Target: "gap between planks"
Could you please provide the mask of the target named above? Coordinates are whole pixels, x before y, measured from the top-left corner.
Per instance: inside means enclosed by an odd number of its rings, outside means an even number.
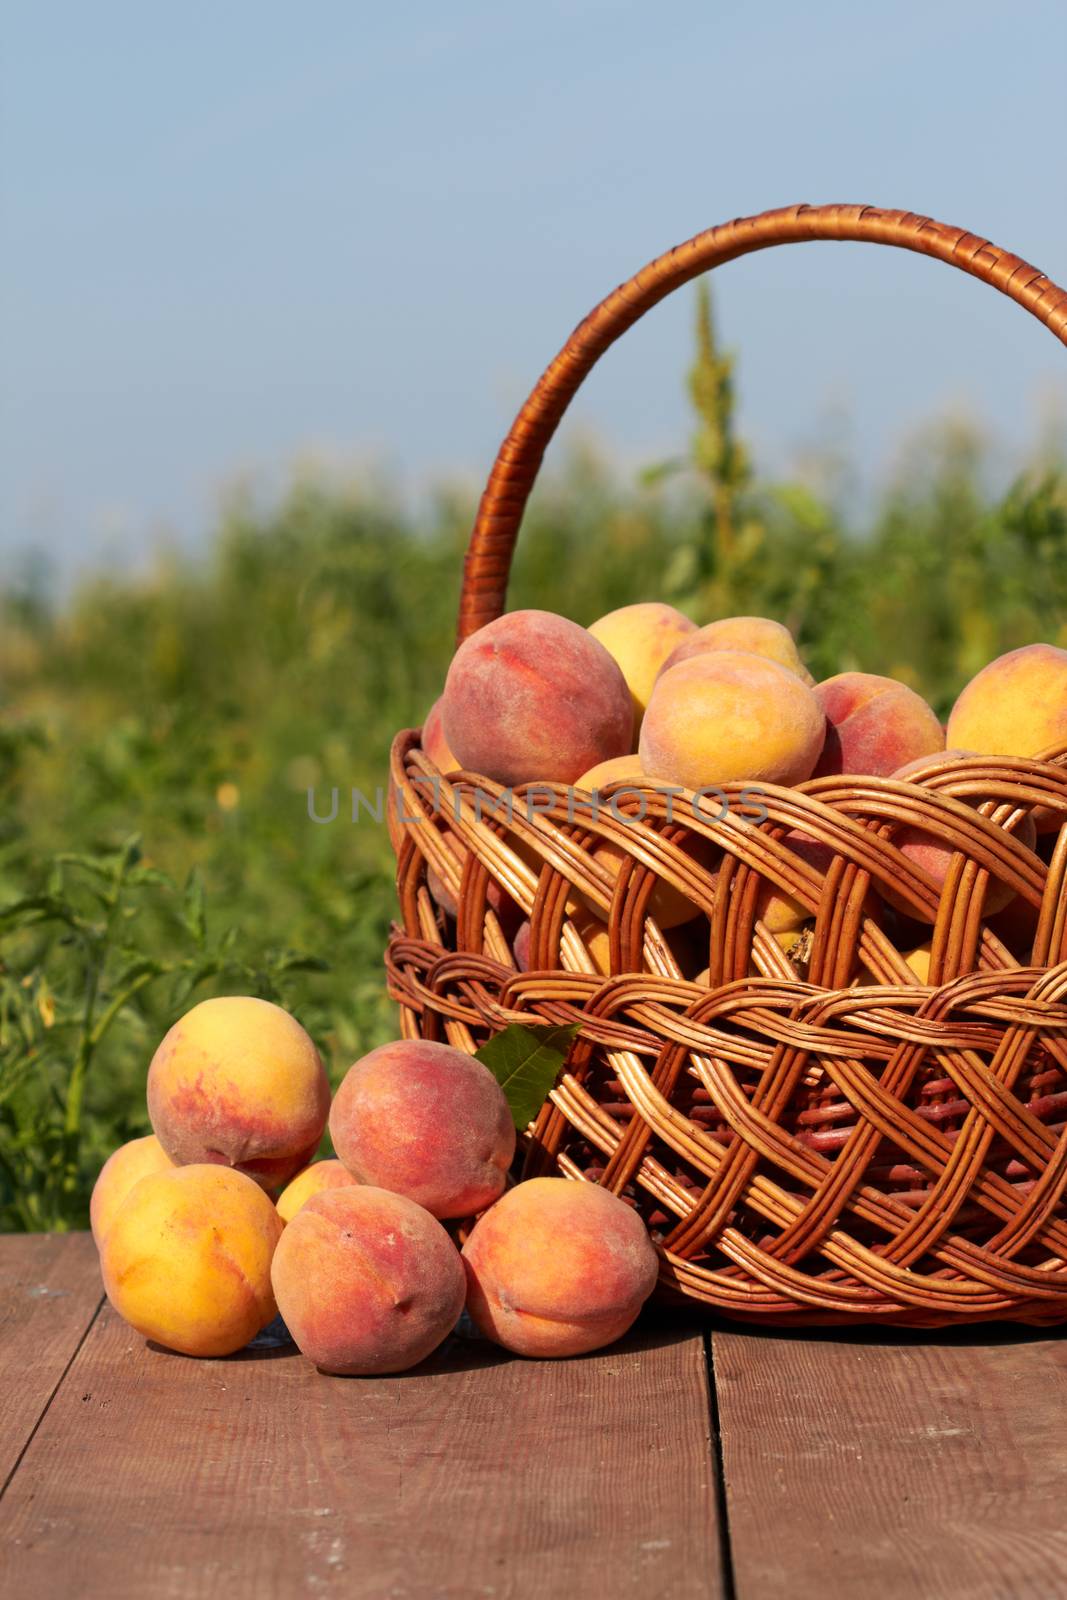
[[[103,1299],[95,1249],[89,1234],[54,1235],[0,1236],[0,1393],[0,1499],[6,1493],[20,1462],[78,1352]]]
[[[1058,1332],[997,1325],[923,1334],[889,1329],[779,1333],[718,1326],[712,1341],[733,1574],[738,1600],[896,1600],[900,1595],[928,1600],[1044,1600],[1067,1593],[1067,1539],[1063,1511],[1067,1490],[1067,1346]]]

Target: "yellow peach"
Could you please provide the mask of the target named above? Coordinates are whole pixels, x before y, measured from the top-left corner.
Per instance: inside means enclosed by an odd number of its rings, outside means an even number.
[[[611,969],[610,936],[605,922],[597,916],[591,914],[583,902],[581,906],[568,905],[567,910],[596,972],[604,976],[610,975]]]
[[[575,780],[574,788],[592,793],[605,790],[610,786],[622,782],[630,783],[639,788],[650,786],[650,781],[645,777],[638,754],[630,753],[598,763]]]
[[[90,1220],[93,1237],[99,1248],[121,1203],[129,1192],[143,1177],[173,1168],[174,1164],[153,1134],[127,1142],[116,1149],[104,1164],[94,1186],[90,1201]]]
[[[814,914],[802,901],[778,889],[772,889],[766,881],[757,896],[757,915],[772,935],[795,935]],[[787,849],[820,875],[824,877],[834,859],[834,851],[826,845],[810,838],[798,830],[790,830],[780,841],[781,847]]]
[[[324,1130],[330,1102],[329,1086],[316,1047],[297,1021],[278,1006],[249,996],[209,999],[194,1007],[167,1032],[149,1067],[147,1091],[149,1115],[159,1142],[176,1163],[211,1162],[234,1167],[252,1177],[270,1192],[281,1188],[310,1161]]]
[[[633,699],[635,735],[647,707],[656,678],[664,662],[679,643],[694,632],[693,622],[668,604],[646,602],[626,606],[605,615],[592,624],[588,631],[608,650],[620,667]]]
[[[678,663],[659,678],[641,729],[640,752],[643,769],[656,780],[697,790],[730,782],[797,784],[810,776],[825,736],[826,720],[812,690],[791,671],[764,657],[741,651],[714,650]]]
[[[894,833],[893,842],[910,861],[928,874],[939,888],[943,888],[953,857],[952,847],[941,838],[916,826],[904,826]],[[989,917],[1003,910],[1015,897],[1014,891],[992,875],[987,884],[983,908],[984,915]],[[1036,847],[1037,830],[1033,816],[1027,813],[1016,826],[1013,834],[1020,843],[1030,850]],[[904,780],[936,769],[929,756],[906,763],[890,776]],[[884,886],[881,892],[889,904],[906,915],[916,917],[919,912],[889,886]],[[945,757],[965,758],[975,753],[967,750],[953,750],[944,752]],[[931,913],[929,920],[933,921],[936,913]]]
[[[774,661],[796,675],[809,686],[814,685],[814,679],[802,661],[791,633],[781,623],[761,617],[740,616],[720,619],[694,631],[679,643],[660,670],[665,671],[679,662],[713,650],[741,651],[761,656]]]
[[[633,705],[625,680],[614,658],[588,631],[557,615],[534,609],[505,614],[479,629],[461,644],[450,665],[441,702],[442,730],[459,765],[509,787],[539,780],[569,784],[593,765],[633,749]]]
[[[284,1226],[273,1204],[252,1179],[225,1166],[192,1164],[142,1177],[120,1204],[101,1243],[101,1266],[106,1294],[117,1313],[146,1338],[185,1354],[202,1357],[224,1356],[244,1347],[277,1313],[270,1282],[271,1259]]]
[[[981,670],[962,691],[949,717],[948,743],[983,754],[1023,757],[1040,755],[1051,747],[1067,749],[1067,650],[1044,643],[1037,643],[1003,654]]]
[[[288,1224],[306,1202],[315,1194],[330,1189],[349,1186],[356,1182],[338,1159],[325,1159],[313,1163],[291,1180],[276,1202],[278,1212],[284,1223]]]
[[[443,731],[441,700],[440,696],[432,706],[423,726],[421,740],[423,751],[444,774],[453,771],[459,767],[459,763],[449,747]]]
[[[622,818],[627,814],[626,797],[630,791],[655,790],[655,782],[644,775],[637,754],[631,754],[598,765],[576,781],[575,788],[598,795],[612,786],[622,783],[624,787],[600,802],[597,809],[600,816],[606,812]],[[664,880],[660,880],[652,892],[649,904],[650,913],[664,931],[681,925],[699,914],[699,910],[686,895]],[[593,847],[594,858],[616,878],[625,858],[625,852],[611,841],[602,841]],[[716,850],[706,839],[694,835],[688,838],[682,849],[707,869],[718,854]],[[580,893],[578,897],[591,914],[602,917],[607,915],[593,902]],[[612,801],[617,794],[620,804],[612,809]],[[584,813],[579,809],[576,814],[580,819]]]

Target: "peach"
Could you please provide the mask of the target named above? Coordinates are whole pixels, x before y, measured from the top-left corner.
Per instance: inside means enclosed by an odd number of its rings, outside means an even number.
[[[590,1183],[538,1177],[519,1184],[478,1220],[462,1251],[468,1282],[467,1307],[481,1332],[519,1355],[547,1357],[573,1356],[600,1348],[625,1335],[657,1283],[658,1258],[640,1216],[609,1190]]]
[[[695,631],[694,623],[670,605],[652,602],[626,606],[605,615],[591,625],[589,631],[609,652],[622,671],[633,700],[635,732],[639,727],[649,701],[656,678],[663,664],[678,644]]]
[[[353,1185],[356,1181],[338,1159],[325,1159],[311,1163],[288,1184],[276,1202],[278,1214],[287,1225],[307,1201],[315,1194],[325,1190]]]
[[[788,785],[802,782],[812,771],[824,738],[826,722],[813,690],[786,668],[764,657],[741,651],[714,650],[678,663],[660,676],[641,728],[640,755],[643,768],[655,780],[695,790],[742,780]]]
[[[963,689],[950,714],[947,733],[948,742],[987,755],[1030,757],[1067,748],[1067,650],[1044,643],[1037,643],[1003,654],[981,670]],[[1039,813],[1037,823],[1040,831],[1059,828],[1064,814],[1048,808]]]
[[[713,650],[743,651],[773,660],[797,676],[810,687],[815,682],[801,659],[795,642],[789,630],[776,621],[759,617],[742,616],[720,619],[694,631],[679,643],[665,662],[661,670],[666,671],[679,662]]]
[[[757,896],[756,914],[772,935],[795,935],[814,914],[803,902],[765,882]],[[834,851],[828,846],[805,835],[797,830],[790,830],[779,843],[821,875],[825,875],[834,859]]]
[[[633,706],[625,678],[607,649],[586,630],[561,617],[543,611],[529,610],[508,613],[478,630],[459,647],[449,669],[441,705],[444,736],[461,765],[508,787],[539,779],[568,785],[595,764],[631,751],[633,736]]]
[[[614,792],[624,799],[629,790],[654,789],[655,785],[644,775],[637,755],[628,755],[599,765],[578,779],[575,787],[598,796],[611,786],[621,783],[626,786]],[[688,897],[662,879],[653,890],[649,904],[649,911],[663,931],[678,926],[700,914]],[[612,842],[604,841],[593,847],[594,858],[614,876],[618,875],[626,853]],[[715,848],[703,837],[692,835],[684,842],[683,850],[702,865],[709,866],[716,853]],[[578,897],[591,914],[602,917],[607,914],[581,893]],[[613,814],[611,806],[613,794],[598,803],[598,812]],[[620,804],[616,809],[619,815],[625,815],[625,805]],[[575,810],[579,818],[584,814],[580,808]]]
[[[503,927],[510,931],[522,917],[522,910],[500,883],[491,876],[487,882],[485,900],[488,908],[496,913]],[[458,903],[455,895],[435,868],[427,867],[426,886],[433,900],[446,915],[454,920],[458,915]],[[536,876],[540,870],[540,865],[529,848],[509,834],[505,842],[530,868]],[[457,863],[461,872],[465,862],[460,856]]]
[[[121,1203],[132,1188],[145,1176],[173,1169],[174,1164],[153,1134],[127,1142],[116,1149],[104,1164],[94,1186],[90,1200],[90,1220],[93,1237],[99,1248]]]
[[[516,969],[521,972],[526,973],[530,971],[530,947],[531,925],[529,919],[524,919],[517,929],[512,942],[512,950]]]
[[[337,1092],[330,1115],[330,1133],[339,1159],[359,1182],[403,1194],[439,1218],[466,1217],[492,1204],[502,1194],[516,1145],[516,1131],[505,1096],[491,1072],[472,1057],[445,1044],[404,1039],[373,1050],[350,1068]]]
[[[356,1185],[315,1193],[286,1227],[274,1256],[271,1278],[281,1314],[300,1351],[324,1372],[343,1375],[372,1375],[404,1371],[426,1358],[451,1332],[464,1306],[464,1274],[457,1250],[442,1225],[412,1200],[378,1187]]]
[[[939,889],[943,886],[952,860],[953,850],[939,837],[914,825],[896,829],[892,842],[918,867],[931,877]],[[1014,891],[991,875],[987,885],[983,911],[987,917],[1001,911],[1015,898]],[[1033,817],[1026,814],[1013,830],[1015,837],[1027,848],[1032,850],[1036,847],[1037,831]],[[930,757],[922,757],[906,763],[891,775],[894,779],[909,780],[915,772],[931,771]],[[913,918],[920,918],[917,910],[887,886],[882,886],[883,897],[896,909]],[[974,753],[966,750],[953,750],[944,752],[945,756],[964,758]]]
[[[598,916],[592,915],[583,902],[580,906],[568,903],[567,911],[583,944],[595,971],[603,977],[611,973],[611,960],[610,937],[606,923]]]
[[[647,911],[663,931],[677,927],[700,915],[700,907],[685,893],[664,879],[658,879],[647,902]],[[718,855],[717,849],[704,837],[692,833],[680,846],[681,852],[707,871]],[[617,878],[628,855],[625,850],[608,841],[603,841],[595,846],[592,853],[595,860],[608,871],[613,878]],[[609,913],[582,894],[577,897],[593,916],[606,919]]]
[[[596,973],[605,976],[610,975],[610,939],[607,927],[604,921],[590,912],[583,902],[569,901],[566,908],[567,917],[572,921]],[[526,920],[521,923],[514,940],[512,948],[517,970],[524,973],[530,971],[530,921]]]
[[[311,1160],[324,1130],[329,1108],[329,1085],[314,1043],[296,1020],[277,1005],[248,996],[209,999],[194,1007],[171,1028],[159,1046],[149,1068],[147,1090],[149,1116],[158,1141],[175,1163],[210,1162],[230,1166],[253,1177],[269,1192],[280,1189]]]
[[[227,1356],[247,1344],[277,1313],[270,1282],[271,1259],[284,1226],[272,1203],[257,1184],[243,1173],[215,1165],[191,1164],[144,1176],[127,1194],[113,1216],[101,1243],[101,1267],[107,1297],[118,1314],[143,1336],[180,1353],[201,1357]]]
[[[827,720],[825,741],[813,775],[847,774],[887,776],[897,771],[901,764],[945,750],[945,734],[934,712],[914,690],[891,678],[859,672],[844,672],[817,685],[814,692]]]
[[[449,746],[444,734],[442,722],[442,701],[440,696],[429,711],[422,729],[421,741],[423,753],[444,773],[456,770],[460,765]]]
[[[629,753],[599,763],[576,779],[574,785],[576,789],[593,793],[608,789],[612,785],[622,782],[640,787],[650,785],[644,774],[637,753]]]

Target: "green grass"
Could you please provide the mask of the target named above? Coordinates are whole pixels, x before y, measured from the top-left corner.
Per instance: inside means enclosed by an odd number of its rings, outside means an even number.
[[[154,1046],[181,1009],[212,992],[255,992],[291,1007],[312,1031],[336,1078],[357,1055],[391,1035],[396,1019],[384,992],[381,959],[393,902],[385,826],[309,820],[306,793],[384,785],[388,747],[397,728],[417,725],[439,689],[451,651],[462,553],[473,507],[462,495],[444,495],[416,520],[381,495],[301,480],[269,514],[230,503],[206,556],[167,559],[146,575],[99,575],[61,603],[12,590],[0,603],[0,1229],[83,1226],[94,1172],[117,1142],[146,1130],[143,1077]],[[984,491],[981,454],[960,430],[940,431],[858,531],[804,486],[758,480],[733,432],[731,376],[704,322],[690,385],[698,420],[681,466],[654,470],[639,484],[620,481],[587,453],[572,457],[539,489],[525,526],[510,600],[560,611],[582,622],[639,597],[672,599],[700,621],[728,613],[774,615],[794,629],[816,677],[855,667],[905,678],[944,712],[967,677],[996,653],[1040,637],[1067,646],[1067,481],[1056,465],[1026,471],[1002,498]]]

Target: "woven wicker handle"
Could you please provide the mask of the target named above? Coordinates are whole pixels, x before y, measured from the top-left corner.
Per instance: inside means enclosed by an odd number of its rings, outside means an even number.
[[[514,545],[525,507],[546,448],[573,395],[601,355],[628,328],[669,293],[704,272],[734,258],[775,245],[816,240],[865,241],[896,246],[933,256],[997,287],[1042,321],[1067,345],[1067,293],[1031,265],[972,234],[911,213],[851,205],[795,206],[732,221],[703,232],[653,261],[610,294],[577,327],[527,398],[499,452],[480,502],[466,557],[458,626],[459,641],[503,612]]]

